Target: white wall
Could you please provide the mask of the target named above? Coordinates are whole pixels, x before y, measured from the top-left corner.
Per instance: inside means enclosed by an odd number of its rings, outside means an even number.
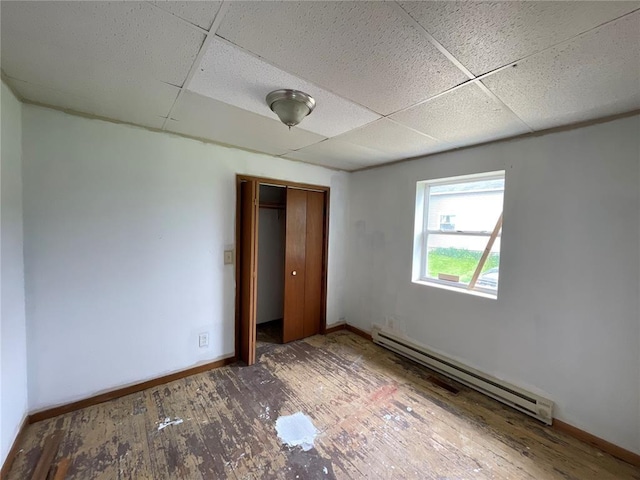
[[[401,333],[496,376],[551,397],[557,404],[556,417],[640,454],[640,202],[640,119],[635,117],[572,131],[478,147],[352,175],[117,124],[67,115],[53,110],[26,105],[22,107],[24,235],[29,364],[29,409],[34,410],[79,399],[96,393],[230,355],[233,351],[234,267],[223,265],[223,250],[235,241],[235,173],[242,173],[331,186],[328,300],[328,324],[344,320],[365,330],[391,317]],[[410,283],[415,181],[506,169],[505,213],[499,299],[491,300]],[[5,398],[18,405],[16,426],[24,412],[25,392],[9,396],[4,385],[24,385],[24,329],[17,321],[15,333],[5,328],[5,211],[19,219],[19,146],[4,138],[20,139],[20,106],[13,98],[8,102],[2,90],[2,451],[5,456]],[[211,331],[210,348],[197,349],[197,333]],[[15,350],[17,360],[4,358]],[[5,158],[14,166],[5,171]],[[349,210],[348,250],[346,243]]]
[[[257,324],[283,318],[284,310],[284,257],[285,237],[285,210],[279,210],[268,208],[260,208],[259,212],[258,255],[258,285]]]
[[[640,264],[639,206],[640,118],[636,116],[590,127],[452,152],[414,161],[357,173],[350,177],[350,236],[347,322],[365,330],[392,320],[398,330],[411,338],[488,373],[548,396],[557,403],[557,418],[640,454],[640,317],[638,297]],[[411,283],[415,193],[416,181],[506,169],[505,205],[498,300],[488,299]]]
[[[329,258],[328,324],[336,323],[344,316],[346,207],[348,175],[341,172],[209,144],[134,127],[78,117],[26,104],[23,109],[23,130],[25,257],[29,363],[29,405],[34,410],[69,401],[234,354],[234,267],[222,265],[224,248],[235,243],[235,174],[240,173],[331,186]],[[203,331],[211,332],[209,349],[198,349],[196,336]]]
[[[0,97],[0,146],[1,153],[0,170],[0,291],[0,441],[0,465],[3,464],[16,436],[27,411],[27,358],[24,283],[22,193],[21,159],[22,155],[22,105],[2,82]]]

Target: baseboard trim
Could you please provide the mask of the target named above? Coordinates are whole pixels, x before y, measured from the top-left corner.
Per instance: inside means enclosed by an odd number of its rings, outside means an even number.
[[[372,338],[371,334],[356,327],[347,324],[346,327],[347,330],[366,339],[372,342]]]
[[[4,480],[10,470],[18,451],[19,445],[28,425],[37,422],[124,396],[161,385],[176,380],[231,364],[237,361],[235,356],[194,367],[136,384],[114,390],[74,402],[33,413],[25,417],[0,471],[0,480]],[[625,449],[592,434],[554,418],[552,428],[557,430],[595,447],[623,461],[640,468],[640,455]],[[351,325],[341,324],[326,329],[325,334],[346,330],[366,339],[372,341],[371,334]]]
[[[640,455],[625,449],[610,442],[557,419],[553,419],[552,428],[587,444],[591,445],[616,458],[637,467],[640,467]],[[351,325],[344,325],[343,328],[362,337],[372,341],[372,336],[368,333],[358,328]]]
[[[233,357],[223,359],[176,372],[146,381],[113,390],[70,403],[31,413],[28,417],[28,423],[31,424],[84,408],[102,403],[150,388],[154,387],[193,375],[235,363],[237,359],[234,355]]]
[[[347,327],[347,325],[345,324],[340,324],[331,327],[327,327],[325,330],[324,334],[328,334],[333,333],[337,331],[345,330]]]
[[[562,421],[554,418],[552,426],[554,429],[569,435],[583,442],[591,445],[617,458],[635,466],[640,467],[640,455],[625,449],[605,440]]]
[[[12,466],[15,459],[19,451],[19,446],[29,424],[29,416],[25,415],[23,419],[17,434],[9,451],[4,461],[0,470],[0,480],[7,478]]]

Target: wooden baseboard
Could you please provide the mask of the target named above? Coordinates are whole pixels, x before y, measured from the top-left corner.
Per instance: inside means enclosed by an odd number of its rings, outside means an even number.
[[[640,455],[625,449],[580,429],[557,419],[553,420],[552,428],[567,434],[583,442],[593,446],[612,456],[635,466],[640,467]],[[368,333],[358,328],[351,325],[339,325],[335,330],[345,329],[362,337],[372,341],[372,336]]]
[[[347,330],[366,339],[372,342],[372,338],[371,334],[351,325],[346,324],[346,328]]]
[[[625,449],[589,433],[555,418],[553,421],[552,427],[557,430],[567,434],[581,441],[591,445],[617,458],[635,466],[640,467],[640,455]]]
[[[0,480],[3,480],[8,477],[9,472],[17,455],[19,451],[19,446],[24,435],[27,427],[29,424],[29,417],[25,416],[22,422],[17,435],[4,461],[0,470]]]
[[[344,330],[348,327],[347,326],[346,324],[341,324],[326,328],[324,334],[328,334],[333,333],[337,331]]]
[[[228,365],[237,362],[235,356],[225,359],[219,360],[129,386],[107,392],[75,402],[33,413],[27,416],[22,423],[18,434],[0,470],[0,480],[4,480],[10,470],[18,451],[19,445],[28,424],[51,418],[83,408],[94,405],[160,385],[206,371]],[[640,455],[625,449],[562,421],[554,418],[552,427],[577,439],[593,446],[611,455],[632,465],[640,467]],[[347,330],[372,342],[372,335],[352,325],[341,324],[326,329],[325,335],[342,330]]]
[[[349,331],[366,339],[372,342],[372,336],[368,333],[358,328],[351,325],[345,324],[341,324],[326,329],[325,334],[332,333],[338,331],[345,330]]]
[[[236,362],[236,357],[230,357],[173,373],[143,382],[110,391],[90,397],[85,399],[32,413],[28,417],[28,423],[30,424],[101,403],[144,390],[150,388],[213,369],[225,366]]]

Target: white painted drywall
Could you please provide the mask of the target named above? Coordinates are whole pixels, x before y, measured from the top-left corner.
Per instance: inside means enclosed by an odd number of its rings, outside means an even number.
[[[22,180],[21,166],[22,148],[22,105],[2,82],[0,96],[0,156],[0,289],[0,433],[0,465],[3,464],[27,412],[27,350],[25,310],[23,247]]]
[[[103,391],[232,355],[234,347],[234,267],[223,263],[223,252],[235,239],[235,175],[239,173],[331,186],[331,202],[328,279],[328,324],[337,323],[344,315],[347,173],[209,144],[120,124],[84,118],[26,104],[23,109],[23,130],[25,258],[29,364],[29,405],[34,410],[78,399]],[[198,332],[210,331],[210,348],[198,349]]]
[[[367,331],[374,324],[390,324],[410,338],[483,371],[542,394],[557,402],[556,417],[630,450],[640,454],[640,398],[639,225],[640,118],[636,116],[589,127],[467,149],[353,174],[350,180],[350,232],[347,322]],[[411,283],[411,275],[416,181],[502,169],[507,172],[498,300],[484,298]]]
[[[284,253],[285,231],[285,211],[268,208],[260,208],[258,227],[259,232],[258,245],[258,285],[257,324],[283,318],[284,306]]]

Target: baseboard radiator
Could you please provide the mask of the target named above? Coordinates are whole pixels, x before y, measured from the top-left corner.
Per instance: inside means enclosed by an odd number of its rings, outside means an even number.
[[[405,339],[383,330],[375,326],[372,331],[372,336],[375,343],[412,360],[470,387],[543,422],[548,425],[552,425],[552,418],[553,402],[549,400],[481,372]]]

